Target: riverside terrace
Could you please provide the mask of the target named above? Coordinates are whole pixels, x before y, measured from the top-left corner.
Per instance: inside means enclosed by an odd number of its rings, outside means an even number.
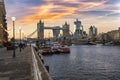
[[[42,62],[38,55],[36,54],[35,50],[31,47],[27,46],[26,48],[22,50],[22,52],[19,51],[19,49],[16,49],[16,57],[14,58],[12,58],[13,51],[11,50],[6,50],[6,48],[0,48],[0,80],[52,80],[51,76],[50,76],[45,67],[44,67]]]

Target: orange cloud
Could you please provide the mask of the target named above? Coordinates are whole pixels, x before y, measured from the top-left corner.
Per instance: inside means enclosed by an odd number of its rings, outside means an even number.
[[[107,0],[103,0],[99,2],[81,2],[78,0],[62,0],[58,1],[52,0],[45,0],[46,4],[36,7],[32,7],[31,10],[33,9],[37,9],[37,11],[30,15],[28,15],[22,18],[22,20],[20,20],[20,23],[26,23],[35,21],[35,22],[40,19],[46,20],[49,21],[53,20],[51,21],[56,21],[56,20],[64,18],[64,16],[66,16],[75,15],[73,14],[77,11],[87,11],[97,9],[96,7],[103,5]],[[79,4],[79,7],[69,6],[69,7],[65,5],[56,5],[53,3],[60,3],[58,2],[65,3],[69,3],[67,4],[72,3],[70,4],[75,3]],[[61,12],[50,12],[54,9],[58,10],[57,9],[59,10],[60,9],[64,10]],[[78,15],[80,15],[79,13]]]
[[[47,20],[48,21],[52,21],[50,20],[54,21],[60,19],[65,16],[70,15],[71,15],[75,12],[76,8],[72,7],[67,7],[54,5],[52,4],[47,4],[49,5],[44,5],[37,7],[37,12],[34,13],[34,14],[26,16],[27,17],[23,17],[23,19],[19,21],[22,23],[24,23],[36,21],[40,19]],[[64,10],[61,12],[51,12],[53,8],[54,9],[58,9],[56,8]]]

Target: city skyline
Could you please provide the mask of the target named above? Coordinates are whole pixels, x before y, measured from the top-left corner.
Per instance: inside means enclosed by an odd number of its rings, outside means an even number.
[[[73,23],[76,19],[77,18],[82,22],[84,29],[88,34],[88,30],[91,25],[92,25],[98,28],[98,33],[105,32],[112,30],[118,29],[118,28],[120,24],[120,1],[118,0],[80,0],[59,0],[61,1],[55,0],[35,0],[37,1],[31,0],[10,0],[5,0],[5,4],[7,15],[8,30],[12,28],[12,22],[10,18],[13,16],[17,17],[16,22],[16,30],[18,30],[21,26],[25,33],[27,35],[33,32],[37,27],[37,22],[41,19],[44,21],[46,26],[62,26],[65,22],[66,20],[70,25],[70,29],[73,33],[75,30],[74,23]],[[12,36],[12,31],[9,31],[10,35],[9,37]],[[46,34],[46,37],[49,33],[51,31],[46,31],[48,34]]]

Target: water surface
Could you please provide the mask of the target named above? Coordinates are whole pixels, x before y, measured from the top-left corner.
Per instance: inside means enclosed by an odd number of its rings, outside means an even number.
[[[50,69],[50,73],[54,80],[120,80],[120,47],[118,46],[95,46],[97,45],[91,46],[86,46],[82,45],[84,46],[70,46],[71,52],[70,54],[58,54],[54,55],[44,56],[45,65],[49,65]]]

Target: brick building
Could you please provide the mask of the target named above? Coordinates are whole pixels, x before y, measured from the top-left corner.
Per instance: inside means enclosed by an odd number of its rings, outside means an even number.
[[[0,0],[0,43],[4,42],[2,41],[7,41],[8,39],[7,27],[6,18],[6,12],[5,7],[4,0]]]
[[[111,39],[116,41],[120,40],[120,27],[118,30],[114,30],[110,31],[107,33],[111,38]]]

